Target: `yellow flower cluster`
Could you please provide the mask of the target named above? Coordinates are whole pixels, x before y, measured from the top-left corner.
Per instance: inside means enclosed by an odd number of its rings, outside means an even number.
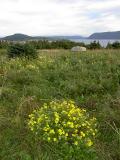
[[[95,136],[97,131],[96,128],[96,119],[94,118],[90,118],[88,113],[87,113],[85,109],[82,109],[76,106],[74,102],[72,101],[55,102],[54,101],[49,104],[50,105],[44,104],[42,108],[39,109],[34,111],[29,117],[30,118],[28,123],[29,127],[33,133],[38,136],[39,139],[45,141],[53,143],[58,143],[63,142],[68,144],[79,145],[83,144],[87,147],[91,147],[93,145],[93,141],[94,137]]]

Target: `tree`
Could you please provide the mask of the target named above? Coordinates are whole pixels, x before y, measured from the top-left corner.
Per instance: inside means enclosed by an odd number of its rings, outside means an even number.
[[[37,57],[37,53],[35,48],[31,45],[26,43],[27,44],[22,44],[16,43],[18,44],[13,44],[9,46],[7,51],[8,55],[10,58],[21,57],[26,57],[33,58]]]
[[[88,46],[89,49],[101,49],[102,48],[99,42],[98,40],[98,42],[94,41],[95,42],[91,42]]]

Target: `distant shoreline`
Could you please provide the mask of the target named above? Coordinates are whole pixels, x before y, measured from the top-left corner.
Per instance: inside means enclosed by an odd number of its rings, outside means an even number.
[[[112,43],[111,44],[117,41],[120,42],[120,39],[71,39],[71,41],[78,42],[82,42],[86,44],[90,44],[92,42],[96,41],[100,43],[102,47],[106,47],[108,43]]]

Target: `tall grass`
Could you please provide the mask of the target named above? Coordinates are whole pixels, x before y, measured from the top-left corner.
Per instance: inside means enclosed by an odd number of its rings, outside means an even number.
[[[120,50],[110,50],[88,51],[85,53],[70,53],[69,51],[59,50],[53,50],[39,51],[39,56],[37,59],[29,60],[24,58],[8,59],[5,50],[1,50],[0,53],[0,144],[0,159],[5,160],[14,160],[18,159],[25,160],[34,160],[50,159],[55,154],[50,151],[45,151],[43,146],[37,143],[29,133],[27,126],[28,115],[36,108],[41,106],[45,102],[49,102],[55,99],[61,100],[66,99],[73,99],[77,105],[85,108],[99,120],[99,134],[96,141],[96,150],[99,156],[99,160],[119,160],[120,158],[120,95],[119,88],[120,90]]]

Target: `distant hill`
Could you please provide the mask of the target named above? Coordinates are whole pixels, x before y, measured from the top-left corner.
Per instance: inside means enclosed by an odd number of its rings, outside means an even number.
[[[88,37],[88,39],[120,39],[120,31],[115,31],[117,32],[107,32],[95,33]]]
[[[21,34],[16,34],[8,36],[7,36],[3,38],[0,39],[4,40],[15,41],[25,41],[31,39],[32,39],[32,37],[27,35]]]
[[[45,37],[41,36],[30,36],[23,34],[16,34],[8,36],[1,38],[0,39],[1,40],[16,41],[20,41],[35,40],[52,40],[50,41],[59,40],[70,40],[85,39],[98,39],[96,40],[103,39],[120,39],[120,31],[115,31],[117,32],[107,32],[95,33],[91,35],[88,37],[83,37],[78,35],[68,36],[43,36]]]
[[[46,40],[44,39],[51,40],[60,40],[67,39],[65,40],[76,39],[83,39],[83,37],[81,36],[50,36],[46,37],[45,35],[45,37],[39,36],[30,36],[22,34],[15,34],[13,35],[8,36],[1,38],[0,39],[2,40],[15,41],[19,41],[34,40],[39,40],[43,39]]]

